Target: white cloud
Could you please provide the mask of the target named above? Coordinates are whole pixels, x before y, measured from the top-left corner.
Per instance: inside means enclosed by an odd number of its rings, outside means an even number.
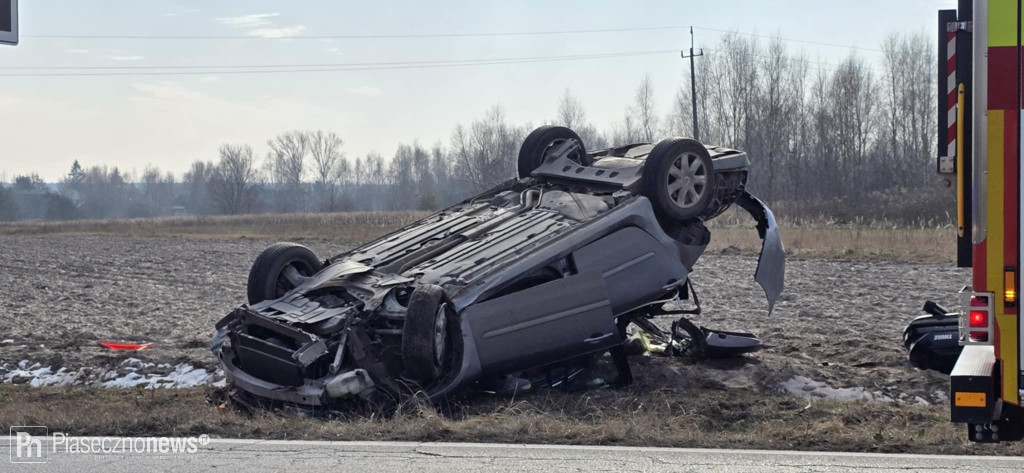
[[[265,38],[282,38],[294,36],[306,29],[304,25],[297,25],[277,26],[273,20],[281,15],[276,12],[271,13],[263,13],[243,15],[234,17],[222,17],[214,19],[223,25],[234,28],[247,29],[249,36]]]
[[[140,61],[145,59],[145,57],[140,55],[126,55],[122,56],[111,56],[110,59],[116,61]]]
[[[294,36],[306,29],[304,25],[292,25],[278,28],[261,28],[250,30],[248,34],[255,37],[270,38],[281,38]]]
[[[216,21],[226,26],[241,28],[255,28],[268,26],[272,25],[271,18],[278,17],[280,14],[276,12],[272,13],[264,13],[243,15],[234,17],[224,17],[216,18]]]
[[[67,49],[66,51],[67,53],[76,54],[87,54],[91,51],[88,49]]]
[[[346,91],[352,94],[365,96],[370,97],[377,97],[382,96],[383,92],[380,88],[372,86],[361,86],[357,87],[352,87],[346,88]]]

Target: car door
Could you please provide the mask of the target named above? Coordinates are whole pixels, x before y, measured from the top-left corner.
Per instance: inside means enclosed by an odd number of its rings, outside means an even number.
[[[470,319],[483,371],[505,373],[557,362],[588,353],[605,350],[622,342],[606,292],[603,278],[599,272],[586,272],[565,277],[470,306],[462,315]]]

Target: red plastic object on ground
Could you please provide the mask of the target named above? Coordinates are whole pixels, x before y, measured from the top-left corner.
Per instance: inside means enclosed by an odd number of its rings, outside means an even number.
[[[136,351],[152,347],[152,343],[138,344],[128,344],[118,343],[104,342],[100,342],[100,345],[115,351],[123,350],[128,351]]]

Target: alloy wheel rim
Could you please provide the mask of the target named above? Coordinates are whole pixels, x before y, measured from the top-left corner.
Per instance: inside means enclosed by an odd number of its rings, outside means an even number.
[[[434,344],[435,362],[440,366],[443,362],[444,351],[446,343],[447,325],[446,314],[447,308],[447,304],[442,304],[438,309],[435,315],[434,338]]]
[[[674,159],[669,167],[666,179],[666,183],[669,197],[675,206],[684,209],[692,208],[700,201],[707,191],[708,175],[708,169],[704,162],[698,154],[689,152],[679,155]]]

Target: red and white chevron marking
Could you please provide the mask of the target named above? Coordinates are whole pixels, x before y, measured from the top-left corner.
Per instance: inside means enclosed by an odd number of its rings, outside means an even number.
[[[947,49],[947,72],[948,76],[947,81],[947,123],[948,129],[947,136],[948,146],[946,155],[951,157],[956,156],[957,146],[957,117],[958,87],[956,75],[956,32],[947,32],[947,38],[948,42]]]

